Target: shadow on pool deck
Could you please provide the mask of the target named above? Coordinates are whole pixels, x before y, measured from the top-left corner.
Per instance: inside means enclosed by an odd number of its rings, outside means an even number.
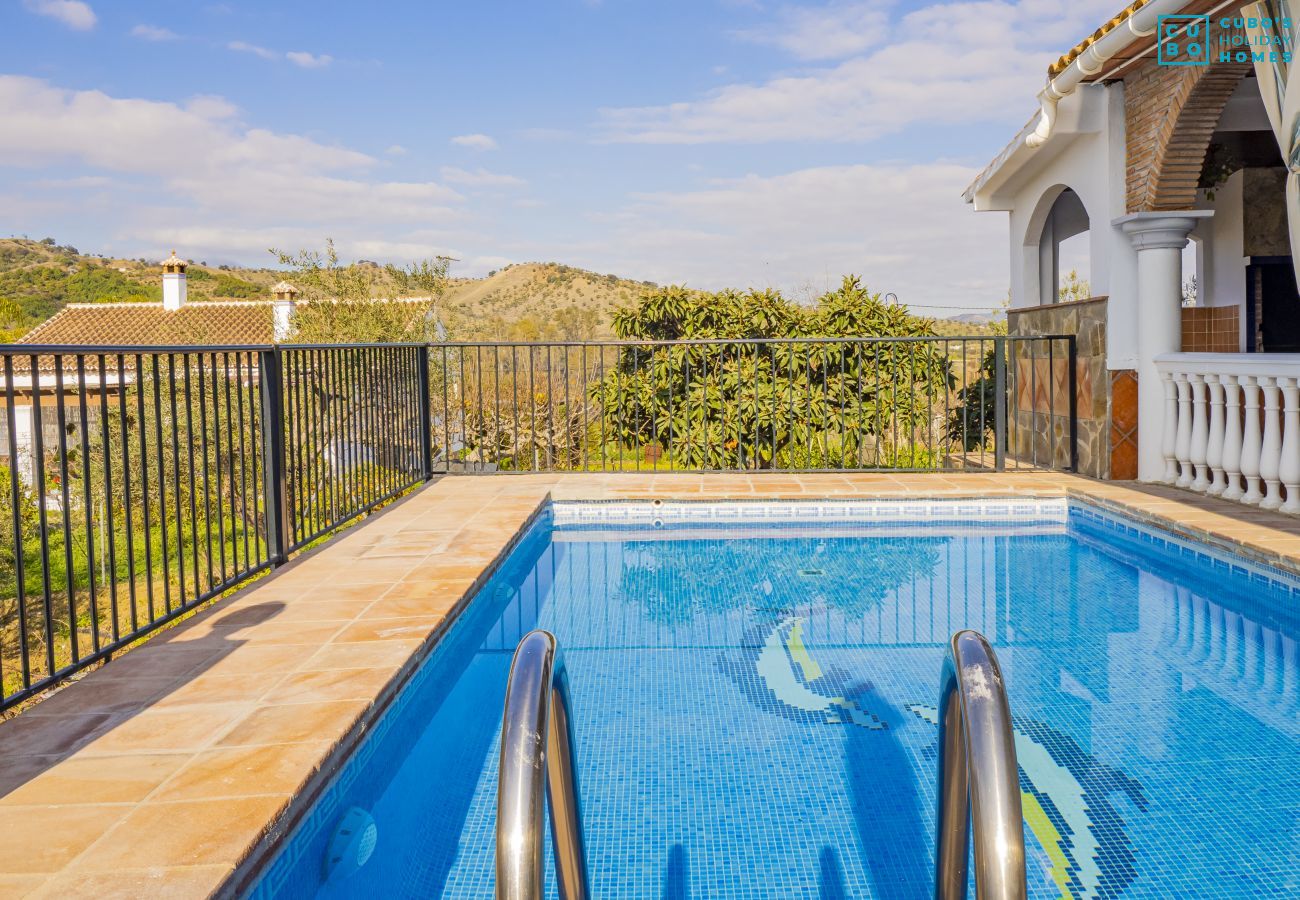
[[[128,802],[146,795],[145,772],[115,773],[120,753],[139,750],[165,752],[214,738],[223,724],[188,710],[193,703],[240,702],[246,699],[232,680],[226,696],[215,696],[211,688],[187,694],[185,690],[246,642],[233,637],[245,629],[271,621],[285,609],[282,602],[270,601],[231,608],[213,607],[185,623],[155,636],[149,643],[110,662],[111,669],[95,670],[15,717],[0,723],[0,754],[6,762],[0,777],[0,809],[11,805],[65,803],[73,798],[80,804]],[[85,785],[70,771],[63,786],[75,789],[60,797],[24,796],[27,783],[74,757],[83,770]],[[162,764],[152,773],[165,777]],[[126,775],[125,784],[114,775]]]

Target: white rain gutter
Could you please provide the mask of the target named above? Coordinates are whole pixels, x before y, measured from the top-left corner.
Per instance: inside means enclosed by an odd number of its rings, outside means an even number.
[[[1079,54],[1061,73],[1051,79],[1039,95],[1041,111],[1036,128],[1025,139],[1025,144],[1031,148],[1041,147],[1050,138],[1055,125],[1059,102],[1074,91],[1086,78],[1099,74],[1113,57],[1139,38],[1152,36],[1157,30],[1159,16],[1177,14],[1187,4],[1187,0],[1152,0],[1144,6],[1130,15],[1124,24],[1109,31]]]

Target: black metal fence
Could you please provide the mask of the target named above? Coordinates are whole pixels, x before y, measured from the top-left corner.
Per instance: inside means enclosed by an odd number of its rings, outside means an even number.
[[[1071,470],[1077,466],[1076,351],[1073,336],[652,341],[635,342],[438,344],[430,348],[434,466],[438,472],[459,473],[581,471],[933,471],[1032,467]]]
[[[341,345],[258,347],[0,347],[0,436],[0,708],[8,708],[282,561],[292,553],[437,474],[584,471],[938,471],[1030,465],[1067,469],[1076,467],[1074,338],[976,338],[755,340],[528,344]]]

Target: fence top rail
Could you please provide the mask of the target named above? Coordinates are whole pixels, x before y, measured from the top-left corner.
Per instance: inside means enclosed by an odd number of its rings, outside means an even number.
[[[243,345],[239,344],[219,345],[91,345],[87,344],[69,345],[10,344],[0,346],[0,356],[83,356],[116,355],[130,356],[139,355],[171,355],[222,352],[260,352],[274,349],[273,345]]]
[[[161,345],[25,344],[0,345],[0,357],[126,355],[175,355],[220,352],[249,352],[330,350],[439,348],[454,349],[495,347],[525,348],[650,347],[756,345],[830,345],[896,343],[953,343],[983,341],[1025,342],[1030,341],[1070,341],[1076,336],[1065,334],[1037,335],[987,335],[873,336],[765,338],[735,338],[660,340],[643,339],[584,341],[477,341],[365,343]]]
[[[610,347],[649,346],[653,347],[729,345],[777,345],[802,344],[815,345],[836,344],[919,343],[993,341],[1065,341],[1074,339],[1075,335],[1061,334],[1039,335],[993,335],[872,336],[768,338],[733,338],[662,340],[640,339],[585,341],[524,342],[508,341],[456,341],[432,343],[428,346],[451,348],[514,347]]]

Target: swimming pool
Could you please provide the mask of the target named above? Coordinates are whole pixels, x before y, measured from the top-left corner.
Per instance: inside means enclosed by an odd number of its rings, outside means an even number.
[[[1294,897],[1300,890],[1300,579],[1156,532],[1081,503],[1051,500],[803,503],[553,503],[535,522],[270,863],[252,893],[259,897],[491,897],[499,717],[511,656],[521,636],[537,626],[557,634],[569,669],[592,890],[597,898],[918,897],[932,896],[938,679],[947,638],[962,627],[983,631],[998,650],[1015,716],[1031,897]]]

